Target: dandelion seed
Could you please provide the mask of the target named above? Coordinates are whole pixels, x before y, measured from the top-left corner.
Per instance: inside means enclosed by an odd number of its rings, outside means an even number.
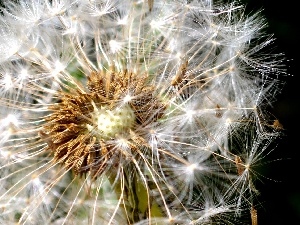
[[[154,0],[148,0],[149,11],[152,11],[153,6],[154,2]]]
[[[238,175],[242,175],[245,169],[244,164],[243,166],[242,161],[240,157],[239,156],[235,156],[235,161],[238,173]]]
[[[171,85],[174,86],[180,84],[185,77],[188,64],[188,61],[185,61],[180,67],[177,73],[173,79],[172,78]]]
[[[221,118],[222,117],[222,113],[219,105],[217,103],[216,108],[215,116],[218,118]]]
[[[283,129],[283,125],[278,121],[280,120],[274,120],[274,121],[273,125],[272,125],[274,129],[278,130],[282,130]]]
[[[257,217],[257,211],[252,205],[251,211],[251,215],[252,225],[257,225],[258,224]]]

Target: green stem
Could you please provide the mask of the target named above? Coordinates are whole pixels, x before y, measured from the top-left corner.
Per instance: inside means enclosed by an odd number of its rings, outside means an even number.
[[[160,205],[152,198],[148,196],[149,190],[146,189],[150,187],[146,187],[144,182],[140,179],[138,175],[127,168],[126,169],[128,170],[124,172],[122,180],[119,175],[118,179],[116,173],[111,173],[108,178],[111,184],[117,197],[121,202],[120,207],[125,215],[127,216],[128,220],[128,224],[133,224],[140,221],[149,218],[151,215],[151,218],[158,217],[163,217],[164,214],[162,210]],[[150,199],[150,202],[147,200]]]

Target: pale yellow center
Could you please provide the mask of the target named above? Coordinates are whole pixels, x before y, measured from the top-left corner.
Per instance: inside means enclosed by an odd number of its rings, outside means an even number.
[[[106,140],[109,139],[114,138],[119,135],[129,130],[134,125],[135,119],[135,115],[133,111],[130,106],[127,105],[120,108],[112,109],[114,110],[109,110],[104,107],[98,108],[94,113],[92,117],[93,121],[93,125],[87,125],[88,130],[96,132],[99,136],[99,138]]]

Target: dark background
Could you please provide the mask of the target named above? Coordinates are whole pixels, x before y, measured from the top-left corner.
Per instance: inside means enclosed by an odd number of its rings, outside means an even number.
[[[300,100],[300,95],[298,91],[300,91],[299,75],[295,69],[300,66],[299,55],[299,36],[296,36],[296,29],[300,28],[299,23],[300,10],[291,0],[241,0],[242,3],[246,4],[246,11],[250,13],[258,10],[263,9],[262,13],[265,17],[269,25],[267,29],[268,33],[274,34],[276,47],[276,51],[284,53],[288,61],[286,61],[288,76],[281,76],[280,80],[287,82],[283,88],[281,94],[277,95],[277,100],[269,110],[273,114],[277,117],[284,128],[282,137],[276,141],[277,146],[267,159],[274,160],[263,167],[262,174],[267,178],[262,178],[257,184],[260,194],[259,198],[261,205],[258,209],[258,224],[261,225],[295,225],[300,224],[300,186],[299,182],[300,176],[300,161],[296,161],[300,158]]]
[[[260,192],[258,199],[258,225],[276,225],[282,224],[287,225],[300,224],[300,189],[298,184],[300,177],[300,159],[300,142],[300,104],[299,93],[300,89],[299,76],[296,71],[297,65],[300,66],[299,55],[298,50],[300,41],[297,43],[296,30],[299,26],[299,21],[300,9],[290,0],[241,0],[246,6],[246,12],[250,14],[258,10],[263,9],[262,13],[267,19],[269,26],[267,29],[268,33],[274,34],[276,48],[278,53],[285,53],[287,60],[287,72],[291,75],[285,76],[281,76],[280,80],[286,83],[280,95],[277,96],[277,100],[269,111],[277,117],[284,128],[282,137],[276,141],[277,146],[268,158],[269,162],[263,168],[260,172],[264,177],[260,181],[256,182],[257,188]],[[0,5],[4,1],[0,0]],[[228,3],[233,1],[227,0]]]

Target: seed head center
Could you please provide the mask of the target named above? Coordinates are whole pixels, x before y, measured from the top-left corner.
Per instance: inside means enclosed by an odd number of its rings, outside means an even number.
[[[156,123],[164,114],[165,108],[165,104],[161,102],[159,97],[155,90],[155,86],[151,84],[151,80],[147,74],[137,74],[127,70],[123,71],[116,71],[113,69],[107,72],[99,71],[92,72],[87,78],[87,89],[84,91],[72,86],[65,92],[57,92],[57,96],[58,102],[50,107],[51,112],[45,119],[45,123],[39,136],[46,141],[48,146],[49,151],[53,153],[55,162],[63,164],[67,169],[72,168],[76,175],[82,175],[90,171],[96,177],[100,175],[108,166],[117,165],[124,153],[124,149],[116,142],[125,138],[127,143],[130,143],[129,147],[133,150],[137,149],[141,145],[147,146],[147,142],[143,135],[143,128],[150,123]]]
[[[122,107],[111,110],[106,109],[108,108],[102,107],[94,111],[93,116],[92,114],[93,125],[87,125],[88,130],[96,132],[96,136],[98,136],[100,140],[101,139],[105,140],[113,138],[133,127],[135,120],[135,116],[134,112],[129,105],[127,105]]]

